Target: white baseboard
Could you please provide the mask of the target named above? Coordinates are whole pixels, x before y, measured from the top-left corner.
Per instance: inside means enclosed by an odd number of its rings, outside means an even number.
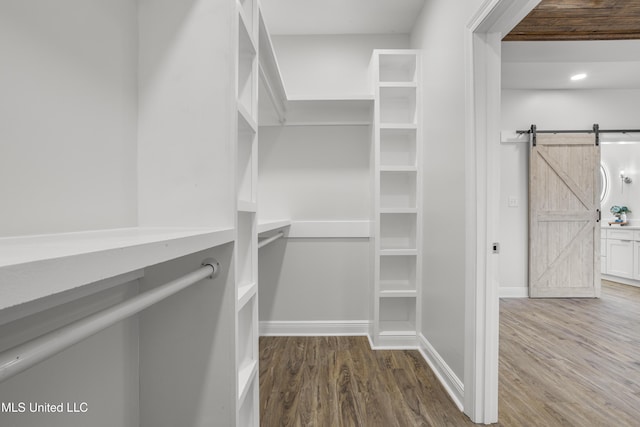
[[[358,320],[354,321],[259,321],[259,332],[260,336],[355,336],[368,335],[369,329],[369,321],[363,320]]]
[[[616,276],[612,276],[604,274],[601,274],[601,279],[619,283],[632,286],[640,287],[640,281],[635,280],[631,279],[628,279]]]
[[[499,298],[528,298],[528,287],[524,286],[519,286],[515,287],[499,287]]]
[[[460,411],[464,410],[463,402],[464,400],[464,384],[455,374],[452,370],[424,336],[419,333],[418,340],[419,353],[420,352],[435,374]]]

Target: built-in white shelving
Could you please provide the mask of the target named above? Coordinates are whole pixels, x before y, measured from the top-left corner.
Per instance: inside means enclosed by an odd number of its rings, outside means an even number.
[[[230,242],[234,241],[234,229],[152,227],[125,228],[54,234],[0,238],[0,309],[25,303],[86,285],[101,280]]]
[[[258,220],[258,234],[260,234],[271,231],[290,226],[291,224],[291,220]]]
[[[235,264],[236,281],[235,300],[236,323],[235,328],[236,426],[259,426],[258,372],[258,310],[257,237],[258,233],[257,216],[257,184],[258,104],[259,54],[260,14],[257,0],[236,0],[238,29],[237,48],[237,126],[235,150],[236,154],[236,229]]]
[[[374,346],[380,348],[416,347],[417,343],[417,330],[420,300],[420,277],[421,273],[422,215],[421,196],[422,192],[420,160],[419,91],[418,75],[419,57],[416,50],[375,50],[372,59],[372,79],[375,93],[374,114],[374,172],[373,259],[374,271],[373,314],[371,335]]]

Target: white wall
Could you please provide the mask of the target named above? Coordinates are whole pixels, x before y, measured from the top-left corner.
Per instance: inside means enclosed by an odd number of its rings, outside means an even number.
[[[139,185],[139,225],[232,227],[234,223],[235,192],[233,179],[234,159],[232,147],[236,106],[234,67],[228,65],[232,61],[234,44],[233,2],[216,0],[190,0],[186,1],[155,0],[140,2],[139,93],[138,173]]]
[[[590,129],[595,122],[603,129],[639,128],[640,124],[638,118],[638,99],[640,99],[640,90],[502,90],[502,130],[528,129],[533,123],[540,129]],[[524,143],[501,143],[501,203],[503,207],[500,218],[501,229],[500,288],[511,288],[511,292],[527,287],[528,237],[528,144]],[[617,177],[621,165],[608,156],[611,151],[622,151],[631,146],[614,146],[602,144],[602,157],[605,162],[610,162],[613,175],[614,191],[620,188]],[[621,199],[616,198],[615,203],[626,203],[633,211],[634,200],[631,193],[626,192]],[[630,158],[625,169],[639,171],[640,164]],[[603,218],[607,217],[609,206],[614,203],[612,198],[603,203]],[[509,208],[507,204],[510,196],[515,197],[520,205],[516,208]],[[631,191],[636,187],[632,184],[626,187],[624,191]]]
[[[371,188],[370,165],[371,134],[369,126],[301,126],[277,127],[261,126],[259,136],[259,218],[307,221],[370,220]],[[260,321],[344,321],[369,319],[370,257],[368,239],[283,239],[260,249],[259,261],[260,311]],[[293,98],[343,98],[372,93],[368,85],[369,64],[373,48],[408,48],[408,35],[327,35],[321,36],[274,36],[273,43],[288,95]]]
[[[320,35],[298,36],[273,36],[273,43],[287,93],[290,98],[341,98],[347,96],[373,94],[367,79],[372,49],[397,48],[408,48],[410,38],[405,34],[386,34],[382,35],[368,34],[366,35]]]
[[[422,323],[419,327],[421,332],[460,380],[464,379],[465,258],[465,229],[464,225],[465,199],[465,125],[465,59],[464,37],[466,25],[482,1],[455,2],[447,0],[433,0],[426,2],[411,36],[411,47],[422,49],[423,112],[422,117],[424,153],[423,165],[424,171],[424,235],[422,299]]]
[[[260,321],[367,321],[369,317],[368,312],[370,284],[369,270],[370,258],[368,239],[280,239],[259,250],[259,284],[260,288],[259,309]]]
[[[370,164],[369,151],[371,142],[368,126],[293,126],[291,127],[261,127],[259,147],[259,217],[265,219],[280,219],[287,218],[299,221],[328,220],[368,220],[370,216],[369,208],[370,194]]]
[[[2,69],[0,76],[0,193],[2,204],[0,211],[0,236],[62,232],[136,225],[137,213],[136,191],[137,3],[127,0],[102,1],[64,0],[53,2],[41,0],[3,0],[0,4],[0,51],[2,55]]]
[[[105,426],[139,427],[138,399],[139,395],[138,376],[138,321],[135,316],[106,329],[21,373],[0,384],[0,402],[17,404],[23,401],[27,408],[25,413],[0,412],[0,426],[31,427],[37,426],[60,427]],[[122,285],[0,326],[0,352],[131,297],[137,293],[138,283],[134,281]],[[29,413],[29,403],[80,404],[86,401],[87,413]]]

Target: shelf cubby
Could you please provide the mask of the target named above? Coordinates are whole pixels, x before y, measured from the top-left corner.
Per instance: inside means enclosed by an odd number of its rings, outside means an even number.
[[[388,124],[412,124],[416,123],[416,87],[379,87],[380,94],[379,105],[380,122]]]
[[[403,293],[407,295],[416,291],[416,256],[395,256],[393,257],[382,257],[380,261],[380,291],[381,295],[391,295],[395,292]]]
[[[255,131],[239,110],[238,117],[238,135],[237,158],[238,162],[237,169],[238,191],[238,200],[254,203],[256,202],[256,194],[257,178],[255,173],[257,169],[256,165],[257,159],[256,146],[255,141],[257,136]]]
[[[257,14],[256,5],[256,0],[237,0],[240,5],[240,13],[241,17],[244,21],[246,27],[253,38],[254,36],[254,31]]]
[[[256,314],[256,302],[255,298],[251,298],[238,312],[237,336],[238,398],[240,401],[245,396],[257,369],[258,362],[257,337],[257,331],[255,326]]]
[[[254,43],[242,18],[239,15],[238,48],[238,66],[237,95],[238,101],[251,117],[255,117],[256,113],[257,98],[256,69],[257,53]]]
[[[258,410],[259,406],[258,397],[258,385],[257,376],[255,373],[247,385],[245,396],[241,396],[241,404],[238,417],[238,426],[252,426],[259,425],[259,417]]]
[[[403,336],[416,335],[416,303],[415,298],[408,298],[397,297],[393,298],[380,298],[380,314],[379,333],[382,335]]]
[[[380,159],[381,167],[388,167],[399,166],[416,167],[416,129],[380,129]]]
[[[416,82],[416,54],[395,54],[379,54],[379,82]]]
[[[238,212],[237,249],[237,281],[240,287],[255,281],[254,272],[255,252],[255,248],[257,244],[257,237],[254,218],[256,214],[249,212]]]
[[[390,214],[380,214],[380,247],[382,250],[387,249],[416,249],[416,214],[392,213]]]
[[[382,209],[389,208],[416,208],[416,175],[415,171],[381,171],[380,182],[380,206]]]

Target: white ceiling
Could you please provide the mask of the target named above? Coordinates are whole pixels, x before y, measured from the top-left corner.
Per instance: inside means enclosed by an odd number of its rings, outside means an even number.
[[[575,41],[553,42],[502,42],[502,87],[506,89],[640,89],[640,40],[623,40],[621,41]],[[574,82],[569,79],[572,74],[587,73],[587,79]]]
[[[262,0],[262,9],[269,32],[274,35],[350,34],[377,34],[394,33],[403,34],[410,33],[424,4],[425,0]]]

